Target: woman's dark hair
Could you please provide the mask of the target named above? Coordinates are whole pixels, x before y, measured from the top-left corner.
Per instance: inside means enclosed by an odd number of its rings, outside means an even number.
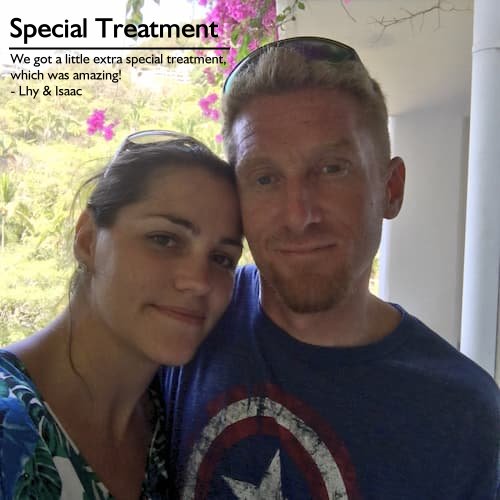
[[[172,167],[182,167],[186,168],[197,167],[204,169],[214,175],[225,179],[234,186],[236,185],[234,170],[223,160],[218,157],[207,147],[195,139],[187,137],[179,139],[148,144],[131,145],[112,160],[102,172],[89,179],[83,184],[82,188],[95,184],[88,200],[87,205],[94,217],[95,222],[98,227],[111,227],[115,220],[120,209],[132,203],[139,201],[145,194],[150,178],[158,171],[165,170]]]

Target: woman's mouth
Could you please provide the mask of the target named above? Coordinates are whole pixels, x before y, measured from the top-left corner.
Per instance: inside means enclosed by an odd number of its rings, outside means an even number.
[[[160,313],[174,319],[188,324],[202,326],[206,319],[206,314],[204,311],[193,309],[181,307],[168,306],[162,305],[157,305],[153,304],[152,307]]]

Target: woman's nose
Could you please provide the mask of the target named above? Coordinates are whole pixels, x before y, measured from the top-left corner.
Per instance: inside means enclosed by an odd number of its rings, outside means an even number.
[[[196,295],[200,296],[208,294],[211,290],[211,286],[209,268],[209,263],[206,261],[201,262],[200,259],[186,259],[183,263],[179,263],[176,271],[176,275],[174,280],[175,288],[180,291],[185,292],[190,292]]]

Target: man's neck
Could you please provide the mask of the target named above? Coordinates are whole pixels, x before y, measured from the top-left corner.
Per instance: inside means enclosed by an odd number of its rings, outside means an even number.
[[[371,294],[367,289],[359,289],[348,296],[341,302],[327,310],[316,313],[297,313],[289,309],[273,289],[266,282],[261,282],[261,300],[262,306],[267,315],[281,328],[293,337],[302,342],[314,345],[328,347],[351,347],[367,345],[379,341],[394,330],[400,321],[401,315],[394,307]]]

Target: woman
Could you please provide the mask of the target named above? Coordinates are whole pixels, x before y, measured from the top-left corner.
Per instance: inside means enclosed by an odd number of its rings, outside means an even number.
[[[74,249],[78,270],[68,308],[47,327],[0,352],[0,498],[5,499],[107,498],[128,499],[166,498],[165,425],[156,375],[159,365],[179,365],[187,362],[225,309],[230,299],[234,269],[241,253],[241,226],[233,173],[229,166],[194,139],[165,131],[147,131],[130,136],[104,171],[94,178],[96,185],[76,225]]]

